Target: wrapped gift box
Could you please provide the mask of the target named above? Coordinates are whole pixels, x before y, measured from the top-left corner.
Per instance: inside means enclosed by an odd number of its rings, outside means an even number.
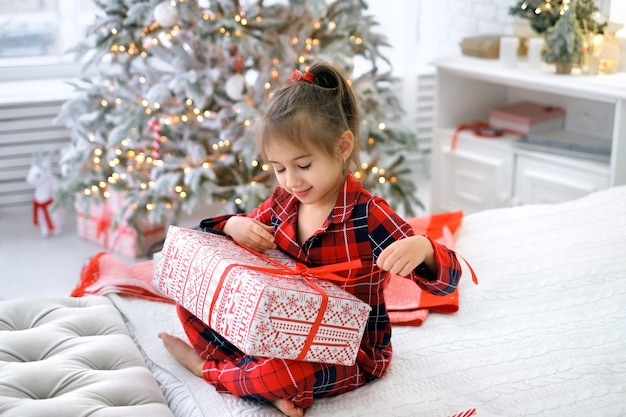
[[[565,111],[562,107],[553,106],[527,101],[521,101],[503,107],[490,110],[489,117],[489,123],[491,127],[517,132],[524,135],[561,129],[563,128],[564,122]]]
[[[260,256],[238,245],[226,236],[170,226],[155,272],[154,283],[158,289],[180,304],[244,352],[250,355],[349,365],[354,364],[371,307],[330,282],[298,274],[294,268],[294,262],[279,251],[269,251]]]
[[[111,233],[110,244],[109,249],[114,252],[137,258],[148,255],[150,256],[155,252],[161,250],[166,234],[166,228],[165,224],[152,224],[148,222],[139,221],[137,228],[131,226],[125,223],[118,225]]]
[[[490,34],[488,35],[473,36],[471,37],[463,38],[460,44],[462,52],[465,55],[491,59],[498,59],[499,55],[499,44],[501,35],[497,34]]]
[[[106,248],[108,247],[113,219],[113,215],[104,202],[90,200],[82,198],[77,198],[75,207],[77,218],[77,229],[78,235],[86,239],[97,243]]]
[[[102,201],[81,196],[76,199],[77,229],[78,235],[86,239],[97,243],[114,252],[136,258],[149,255],[161,249],[166,233],[166,223],[153,224],[147,221],[139,221],[136,228],[128,225],[124,219],[115,224],[116,217],[121,208],[119,197]]]

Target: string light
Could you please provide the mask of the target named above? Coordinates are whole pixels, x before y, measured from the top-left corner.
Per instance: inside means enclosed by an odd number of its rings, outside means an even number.
[[[143,144],[144,137],[143,130],[139,127],[120,143],[122,148],[107,151],[107,158],[111,156],[111,151],[115,154],[114,158],[103,163],[102,149],[93,152],[93,160],[96,165],[95,170],[99,170],[102,163],[105,181],[100,181],[99,186],[107,194],[106,187],[130,179],[134,189],[145,190],[156,185],[154,181],[138,181],[136,171],[145,173],[148,177],[153,166],[162,166],[169,155],[178,157],[180,150],[174,143],[156,158],[149,157],[152,147]],[[176,108],[172,112],[181,113],[174,100],[158,103],[143,97],[140,102],[145,114],[160,118],[159,125],[171,127],[167,132],[173,142],[187,128],[182,124],[206,122],[201,127],[213,131],[218,122],[224,125],[236,121],[234,117],[223,119],[216,113],[194,106],[193,99],[187,98],[183,102],[187,107],[182,114],[174,114],[163,116],[164,112],[169,112],[168,105]],[[179,25],[174,25],[170,30],[164,29],[154,22],[140,31],[141,42],[137,44],[122,39],[110,47],[112,52],[122,54],[148,56],[147,52],[157,52],[150,49],[159,46],[166,48],[174,47],[173,39],[181,33]],[[180,167],[185,174],[190,174],[195,168],[212,169],[215,158],[223,161],[232,156],[225,155],[232,141],[224,139],[210,145],[213,150],[222,153],[208,156],[200,165]],[[304,65],[307,61],[307,57],[320,42],[318,38],[300,33],[290,39],[293,46],[305,42],[297,61]],[[282,81],[281,73],[283,65],[282,59],[276,57],[272,59],[275,66],[270,71],[270,80],[262,84],[269,96],[273,95],[272,88],[277,82]],[[102,107],[107,107],[114,103],[119,107],[127,101],[126,96],[114,98],[113,93],[99,102]],[[233,29],[234,36],[242,36],[242,32],[249,22],[244,13],[239,13],[233,18],[242,30]],[[309,30],[333,30],[337,27],[335,21],[325,22],[316,20]],[[244,119],[242,125],[249,128],[252,124],[252,119],[246,117],[247,108],[237,108],[230,109]],[[386,180],[384,169],[373,165],[371,173],[380,175],[377,180],[381,184],[387,181],[396,181],[395,177]],[[154,74],[148,73],[134,78],[142,86],[154,80]],[[250,162],[251,167],[267,172],[271,170],[270,166],[255,159]],[[182,199],[188,198],[188,192],[183,184],[174,186],[173,191]],[[166,207],[171,208],[172,203],[147,203],[143,202],[147,210]],[[216,17],[212,12],[203,10],[201,16],[204,21],[216,21]],[[368,175],[368,164],[364,163],[361,170],[354,173],[357,178]],[[245,194],[234,199],[235,204],[241,205],[250,200]],[[354,35],[349,38],[352,43],[360,46],[364,39]],[[223,35],[231,36],[229,25],[217,29]],[[96,187],[85,188],[85,194],[98,192]],[[369,137],[367,141],[369,145],[375,145],[376,141],[374,137]],[[184,0],[177,1],[171,0],[170,5],[175,6],[182,4]],[[252,107],[256,105],[252,97],[247,97],[248,104]],[[134,142],[138,150],[124,149]],[[96,142],[96,137],[92,134],[88,135],[89,142]],[[381,130],[387,129],[385,123],[379,123],[377,127]],[[220,198],[223,204],[233,200],[233,198]],[[257,187],[257,181],[249,181],[249,187]],[[109,30],[112,35],[118,35],[118,30],[114,28]],[[253,21],[261,23],[262,17],[256,16]],[[109,90],[113,92],[119,87],[110,85]],[[107,140],[98,136],[100,142]],[[246,164],[245,160],[240,160],[240,164]],[[144,91],[151,86],[141,87]],[[260,181],[263,177],[259,176],[255,179]],[[162,135],[163,142],[168,139]],[[147,153],[140,151],[142,147]],[[193,135],[192,140],[197,140]]]

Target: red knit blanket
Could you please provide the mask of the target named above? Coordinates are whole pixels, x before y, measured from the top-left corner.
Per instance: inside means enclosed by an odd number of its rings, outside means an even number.
[[[115,256],[106,252],[101,252],[92,258],[88,264],[83,268],[79,282],[70,295],[74,297],[80,297],[86,295],[103,295],[109,293],[117,293],[158,301],[173,303],[173,301],[160,293],[152,284],[153,272],[153,261],[150,260],[128,265]]]
[[[153,272],[153,261],[150,260],[128,265],[114,255],[105,252],[101,252],[92,258],[88,264],[83,268],[79,282],[70,294],[75,297],[80,297],[86,295],[103,295],[109,293],[115,293],[170,303],[174,302],[159,292],[152,284]],[[385,292],[385,298],[390,318],[393,324],[418,326],[422,324],[430,311],[442,313],[452,313],[458,310],[458,300],[457,291],[445,296],[437,296],[421,290],[413,281],[401,277],[393,276]]]
[[[111,292],[165,302],[173,303],[173,301],[162,294],[152,285],[154,266],[152,260],[128,265],[112,254],[101,252],[92,258],[88,264],[84,267],[78,284],[70,295],[77,297],[89,294],[102,295]],[[453,313],[458,310],[458,289],[449,295],[437,296],[421,290],[415,283],[408,279],[392,275],[389,285],[385,290],[385,301],[392,324],[418,326],[422,324],[430,312]],[[426,234],[433,239],[451,248],[462,218],[462,212],[453,212],[408,219],[416,234]]]

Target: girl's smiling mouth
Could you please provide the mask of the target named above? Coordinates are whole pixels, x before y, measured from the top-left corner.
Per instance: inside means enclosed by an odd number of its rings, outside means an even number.
[[[306,196],[311,190],[312,189],[311,187],[304,190],[292,190],[293,194],[297,197],[301,198]]]

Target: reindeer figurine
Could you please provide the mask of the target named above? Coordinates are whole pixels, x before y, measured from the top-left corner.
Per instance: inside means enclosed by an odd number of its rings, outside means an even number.
[[[61,210],[51,211],[54,193],[59,183],[59,179],[52,173],[51,166],[51,156],[49,153],[46,157],[42,157],[38,152],[33,157],[32,163],[26,179],[27,182],[35,187],[33,201],[33,223],[40,226],[42,236],[47,237],[51,234],[58,234],[62,232],[64,216]]]

